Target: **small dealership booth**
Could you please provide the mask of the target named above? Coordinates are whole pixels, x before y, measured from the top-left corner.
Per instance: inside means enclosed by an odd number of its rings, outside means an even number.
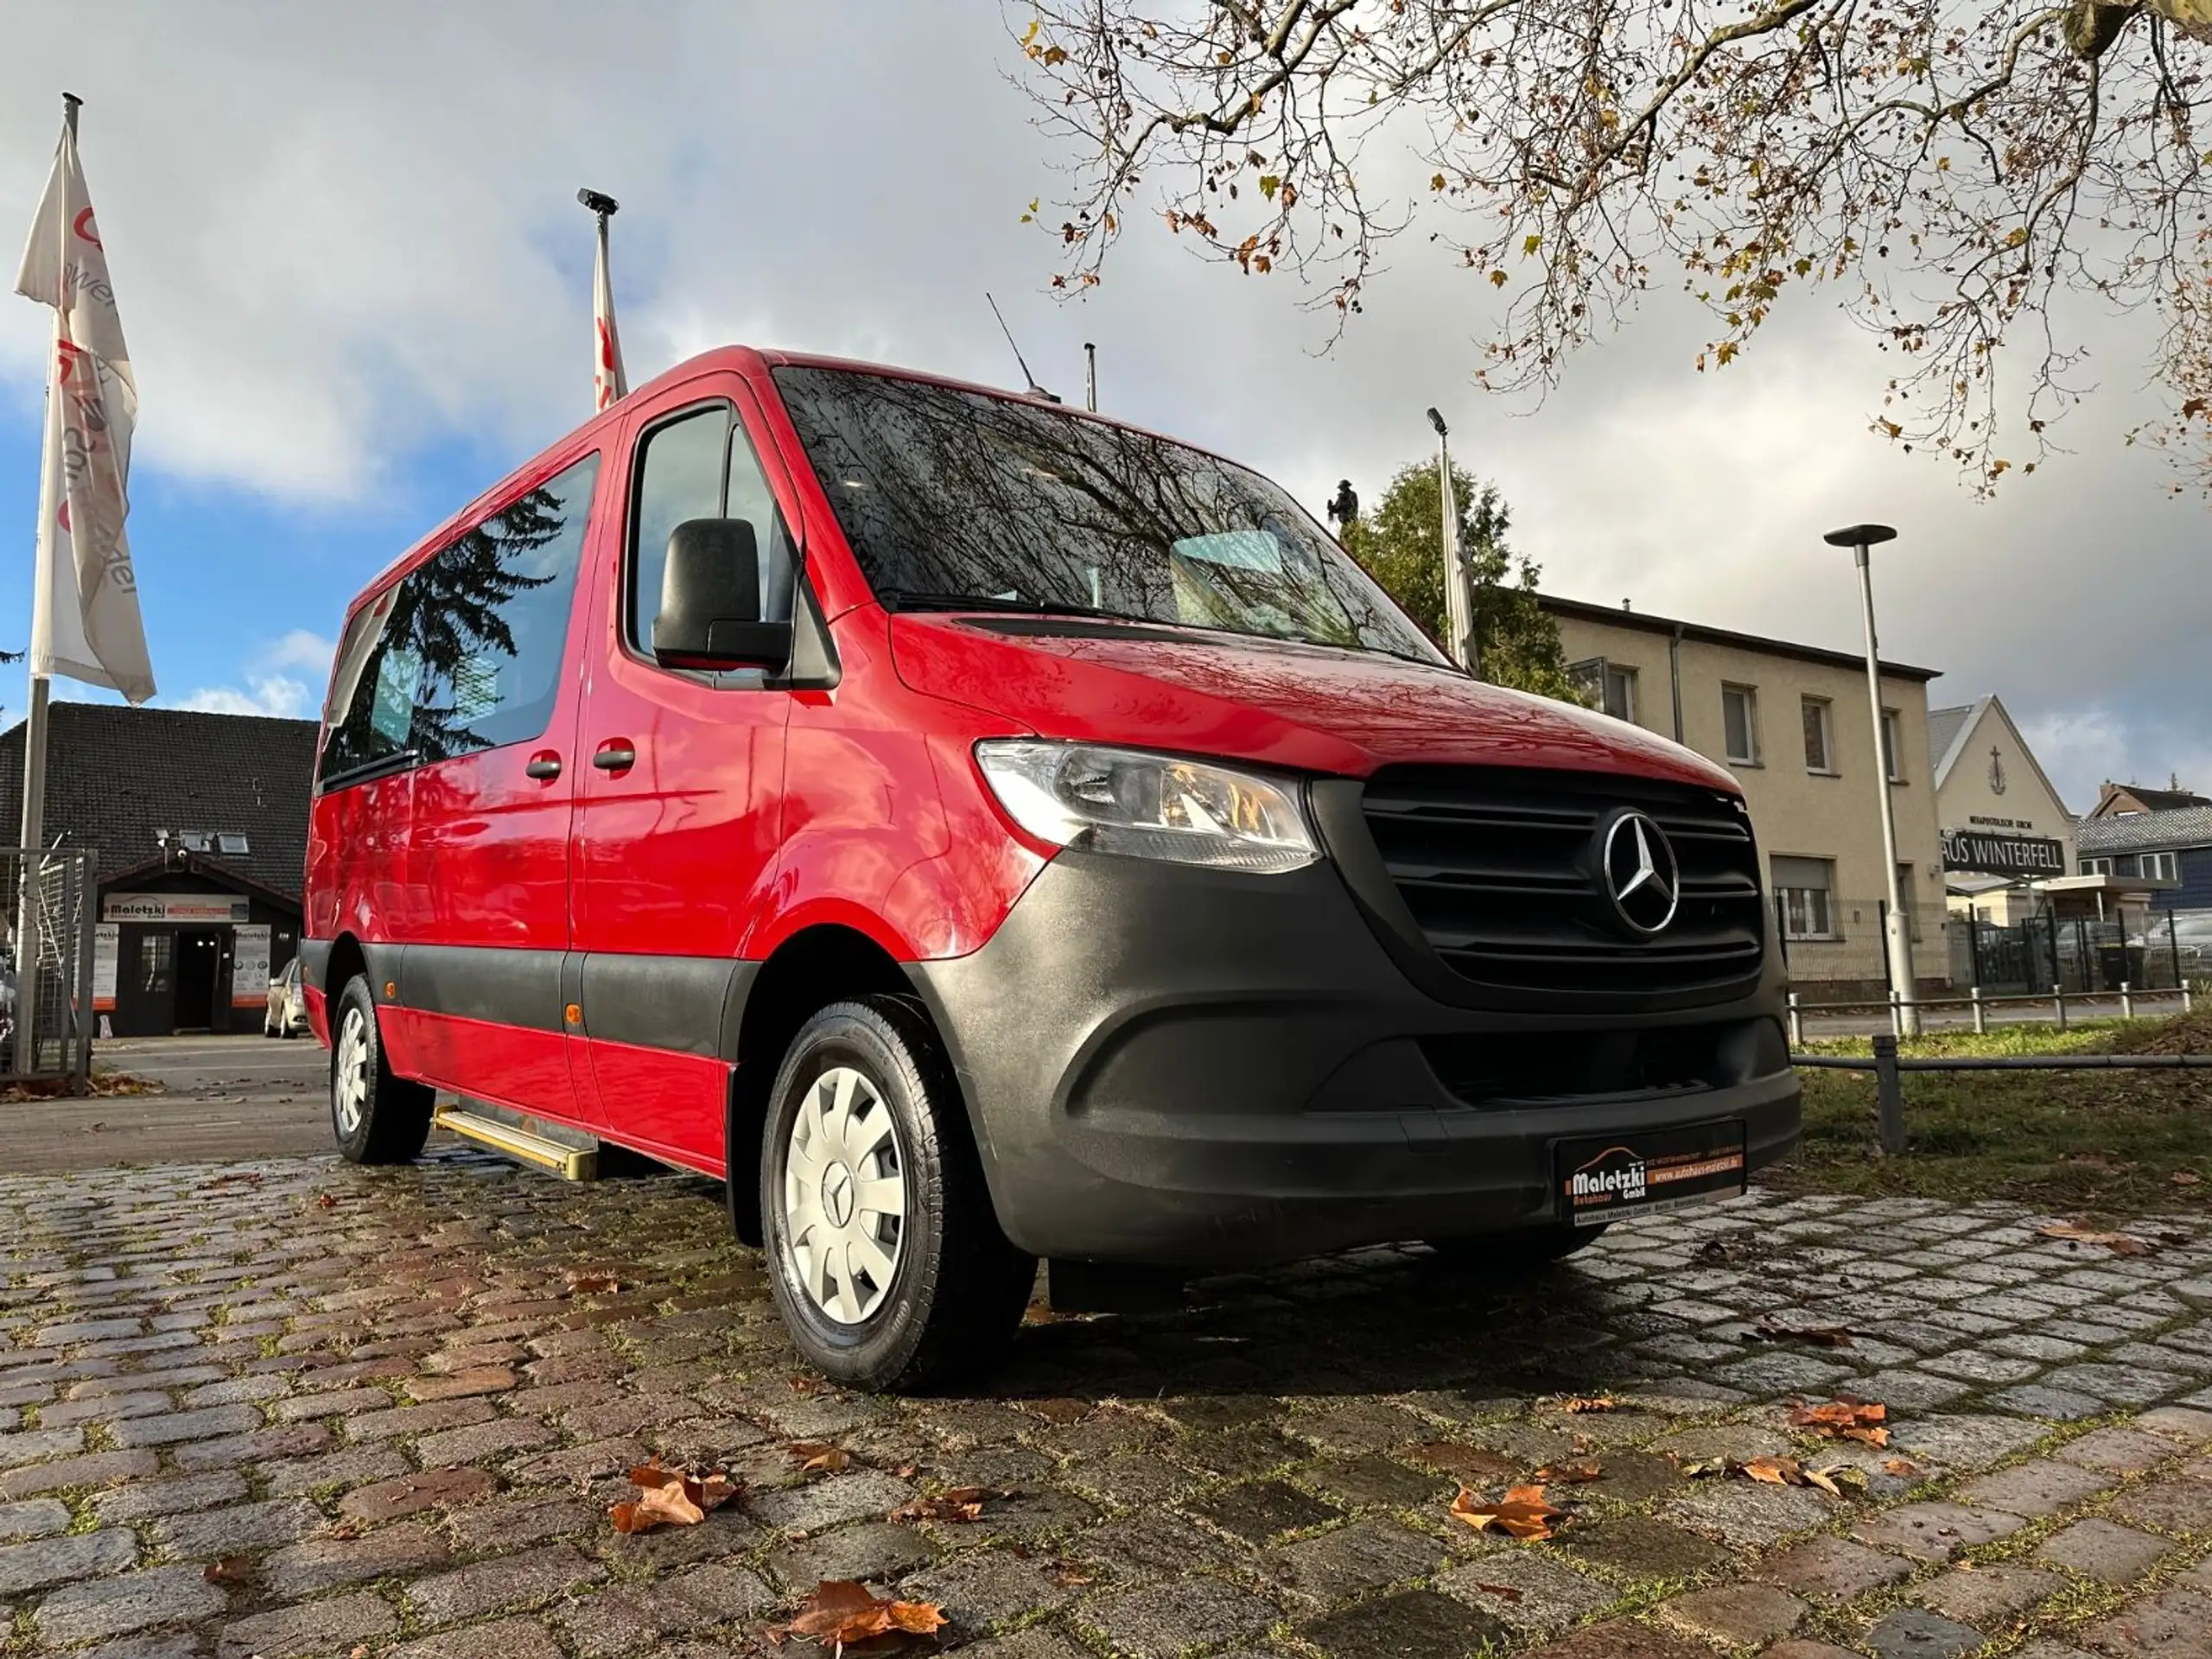
[[[282,972],[296,951],[301,915],[297,902],[208,861],[196,860],[187,870],[152,865],[101,881],[94,942],[94,1005],[104,1035],[122,1036],[258,1029],[263,1023],[270,976]]]

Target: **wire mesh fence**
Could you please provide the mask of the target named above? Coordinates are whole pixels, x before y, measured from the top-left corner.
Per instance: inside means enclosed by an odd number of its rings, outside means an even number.
[[[22,848],[0,848],[0,888],[5,888],[8,941],[0,953],[0,1082],[71,1077],[81,1085],[87,1076],[93,1024],[93,951],[97,855],[86,849],[28,853]],[[31,895],[29,936],[24,936],[20,922],[26,887]]]
[[[1810,997],[1885,996],[1892,988],[1885,942],[1888,905],[1885,898],[1853,899],[1797,889],[1783,889],[1774,893],[1776,926],[1791,982]],[[1942,904],[1908,904],[1915,982],[1941,983],[1952,976],[1951,915]]]

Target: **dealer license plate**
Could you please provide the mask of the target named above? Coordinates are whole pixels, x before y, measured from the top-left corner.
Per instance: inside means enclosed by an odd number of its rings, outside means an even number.
[[[1601,1225],[1635,1213],[1650,1212],[1745,1191],[1745,1128],[1739,1121],[1721,1121],[1627,1135],[1558,1142],[1554,1147],[1555,1182],[1565,1217],[1576,1226]]]

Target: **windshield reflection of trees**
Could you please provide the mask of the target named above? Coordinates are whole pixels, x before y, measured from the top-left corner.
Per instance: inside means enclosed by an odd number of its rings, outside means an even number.
[[[1393,652],[1434,662],[1433,653],[1341,550],[1274,485],[1236,466],[1147,433],[925,383],[834,370],[782,369],[776,377],[789,412],[850,543],[880,598],[956,595],[1096,609],[1122,616]]]

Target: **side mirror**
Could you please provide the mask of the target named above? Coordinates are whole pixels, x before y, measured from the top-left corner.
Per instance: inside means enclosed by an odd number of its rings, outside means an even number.
[[[664,569],[659,612],[652,627],[654,658],[665,667],[713,670],[744,667],[783,668],[791,656],[791,624],[761,620],[757,541],[751,524],[739,519],[693,519],[678,524],[670,536]]]

